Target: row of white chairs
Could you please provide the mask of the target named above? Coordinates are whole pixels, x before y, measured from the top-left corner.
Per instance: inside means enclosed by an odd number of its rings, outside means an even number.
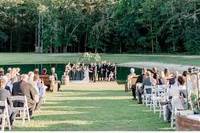
[[[159,112],[159,117],[162,118],[162,116],[165,122],[167,120],[166,116],[166,112],[165,111],[167,106],[166,104],[162,104],[164,103],[168,101],[169,101],[168,95],[169,91],[169,85],[158,85],[154,86],[145,86],[144,87],[144,92],[142,96],[142,100],[143,104],[144,104],[148,107],[149,106],[151,111],[152,109],[154,113]],[[175,107],[177,106],[173,104],[175,99],[176,98],[172,98],[172,106],[171,123],[171,128],[174,128],[176,117],[176,115],[181,114],[192,114],[193,112],[194,111],[188,110],[179,110],[179,109]],[[136,85],[136,89],[140,89],[143,85],[141,83],[137,83]]]
[[[162,116],[165,122],[166,120],[166,115],[164,110],[166,109],[166,105],[163,104],[163,103],[168,101],[168,92],[169,86],[167,85],[157,85],[155,86],[144,86],[144,87],[144,92],[142,96],[142,100],[143,104],[150,108],[154,113],[159,112],[159,117],[162,118]],[[137,83],[136,85],[136,89],[141,89],[139,88],[143,87],[143,85],[141,83]]]
[[[18,113],[19,111],[19,115],[14,118],[16,119],[22,119],[22,124],[24,124],[26,119],[29,121],[30,121],[30,117],[29,113],[28,104],[26,96],[13,96],[10,98],[11,106],[10,104],[11,109],[13,112],[17,112]],[[0,126],[2,131],[4,131],[6,125],[7,127],[8,125],[8,129],[11,130],[10,120],[9,117],[8,106],[7,101],[0,101],[0,107],[2,108],[2,112],[0,114],[0,119],[2,120]],[[12,104],[15,102],[17,102],[15,101],[22,103],[23,106],[21,107],[16,107]]]

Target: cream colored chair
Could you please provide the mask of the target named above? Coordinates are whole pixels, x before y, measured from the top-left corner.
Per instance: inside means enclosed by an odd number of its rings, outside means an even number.
[[[1,110],[3,111],[0,113],[1,124],[0,127],[1,127],[1,131],[4,131],[4,129],[7,123],[9,130],[11,130],[10,119],[9,120],[8,106],[6,101],[0,101],[0,107],[5,108]]]
[[[23,121],[23,125],[25,123],[26,117],[28,121],[30,121],[30,117],[29,112],[28,104],[26,96],[12,96],[14,97],[10,97],[12,98],[10,99],[12,103],[16,102],[18,102],[22,103],[23,106],[21,107],[14,107],[13,104],[11,104],[11,109],[16,112],[19,112],[19,117],[16,117],[16,119],[22,119]]]

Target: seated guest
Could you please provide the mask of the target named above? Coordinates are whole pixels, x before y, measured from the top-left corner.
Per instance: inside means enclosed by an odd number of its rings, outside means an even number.
[[[10,71],[11,77],[11,79],[13,83],[18,82],[19,81],[19,77],[18,79],[16,68],[14,68]]]
[[[35,81],[37,88],[38,86],[39,94],[39,100],[36,104],[36,106],[35,110],[38,110],[42,104],[44,100],[47,87],[48,86],[45,86],[43,82],[39,77],[39,75],[35,75],[34,78],[34,83]]]
[[[146,76],[145,78],[144,76],[143,83],[143,87],[146,86],[154,86],[158,83],[157,82],[153,77],[151,72],[149,71],[147,71]],[[152,92],[151,88],[150,88],[146,90],[147,93],[151,93]]]
[[[81,66],[80,71],[80,80],[83,80],[84,78],[84,68],[83,67],[85,66]]]
[[[4,69],[2,68],[0,68],[0,77],[4,76]]]
[[[12,82],[10,73],[8,73],[4,76],[6,80],[6,85],[5,89],[9,91],[11,95],[12,93],[13,83]]]
[[[13,96],[17,96],[19,95],[26,96],[28,104],[29,112],[31,118],[33,113],[33,112],[35,108],[35,106],[39,99],[38,98],[36,90],[34,89],[30,83],[28,83],[28,75],[24,74],[21,77],[21,81],[17,82],[18,83],[13,84],[13,90],[12,92]],[[14,105],[17,106],[21,106],[21,104],[22,103],[18,102]]]
[[[10,100],[11,95],[9,91],[5,89],[6,84],[6,80],[4,78],[0,78],[0,101],[5,101],[6,100],[7,101],[8,109],[8,110],[10,121],[11,127],[13,124],[13,123],[16,113],[12,111],[10,105],[12,104]],[[0,107],[0,112],[2,112],[4,108]]]
[[[28,75],[28,84],[29,82],[32,86],[38,93],[39,95],[39,91],[35,82],[34,81],[34,73],[33,72],[29,72]]]
[[[10,73],[12,69],[12,68],[9,67],[7,70],[7,73]]]

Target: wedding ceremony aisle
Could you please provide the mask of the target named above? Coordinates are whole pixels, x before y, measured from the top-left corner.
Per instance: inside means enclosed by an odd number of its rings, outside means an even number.
[[[13,130],[26,130],[57,131],[61,131],[65,130],[70,131],[105,131],[103,130],[110,131],[130,131],[140,131],[140,130],[144,131],[148,130],[150,131],[161,130],[165,131],[168,130],[172,130],[167,122],[164,122],[162,118],[160,118],[158,113],[154,114],[149,108],[137,103],[137,101],[133,101],[131,96],[131,92],[124,92],[124,85],[119,85],[114,82],[100,82],[96,83],[80,84],[75,84],[71,83],[61,88],[62,92],[51,93],[47,93],[45,102],[42,106],[40,111],[35,113],[33,117],[34,117],[29,123],[28,121],[22,126],[21,121],[17,120]]]

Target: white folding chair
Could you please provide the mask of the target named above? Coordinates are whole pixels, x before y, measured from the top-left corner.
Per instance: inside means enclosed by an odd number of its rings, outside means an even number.
[[[164,85],[159,85],[155,86],[155,92],[152,93],[152,105],[154,113],[156,113],[158,110],[158,112],[162,112],[161,109],[162,111],[161,102],[165,101],[164,100],[164,98],[166,86]]]
[[[9,115],[7,102],[5,101],[0,101],[0,106],[2,109],[1,113],[0,114],[1,123],[0,128],[1,126],[1,131],[4,131],[4,129],[7,123],[9,130],[11,130],[10,120]]]
[[[16,117],[16,119],[22,119],[23,121],[23,125],[25,123],[25,119],[27,118],[29,122],[30,121],[30,117],[29,112],[28,104],[26,96],[12,96],[10,100],[12,101],[11,108],[13,111],[19,112],[19,117]],[[21,107],[14,107],[13,104],[14,103],[16,102],[18,102],[22,103],[23,106]]]
[[[153,101],[151,101],[153,89],[154,89],[154,86],[144,86],[144,90],[143,101],[144,102],[146,106],[150,106],[151,109],[151,105],[152,103],[151,102]],[[151,92],[148,92],[149,91]]]
[[[173,128],[175,124],[176,116],[176,115],[180,114],[184,114],[184,115],[193,113],[193,111],[189,111],[184,109],[184,107],[181,107],[179,102],[179,98],[177,97],[173,97],[172,100],[172,107],[171,122],[171,128]]]

